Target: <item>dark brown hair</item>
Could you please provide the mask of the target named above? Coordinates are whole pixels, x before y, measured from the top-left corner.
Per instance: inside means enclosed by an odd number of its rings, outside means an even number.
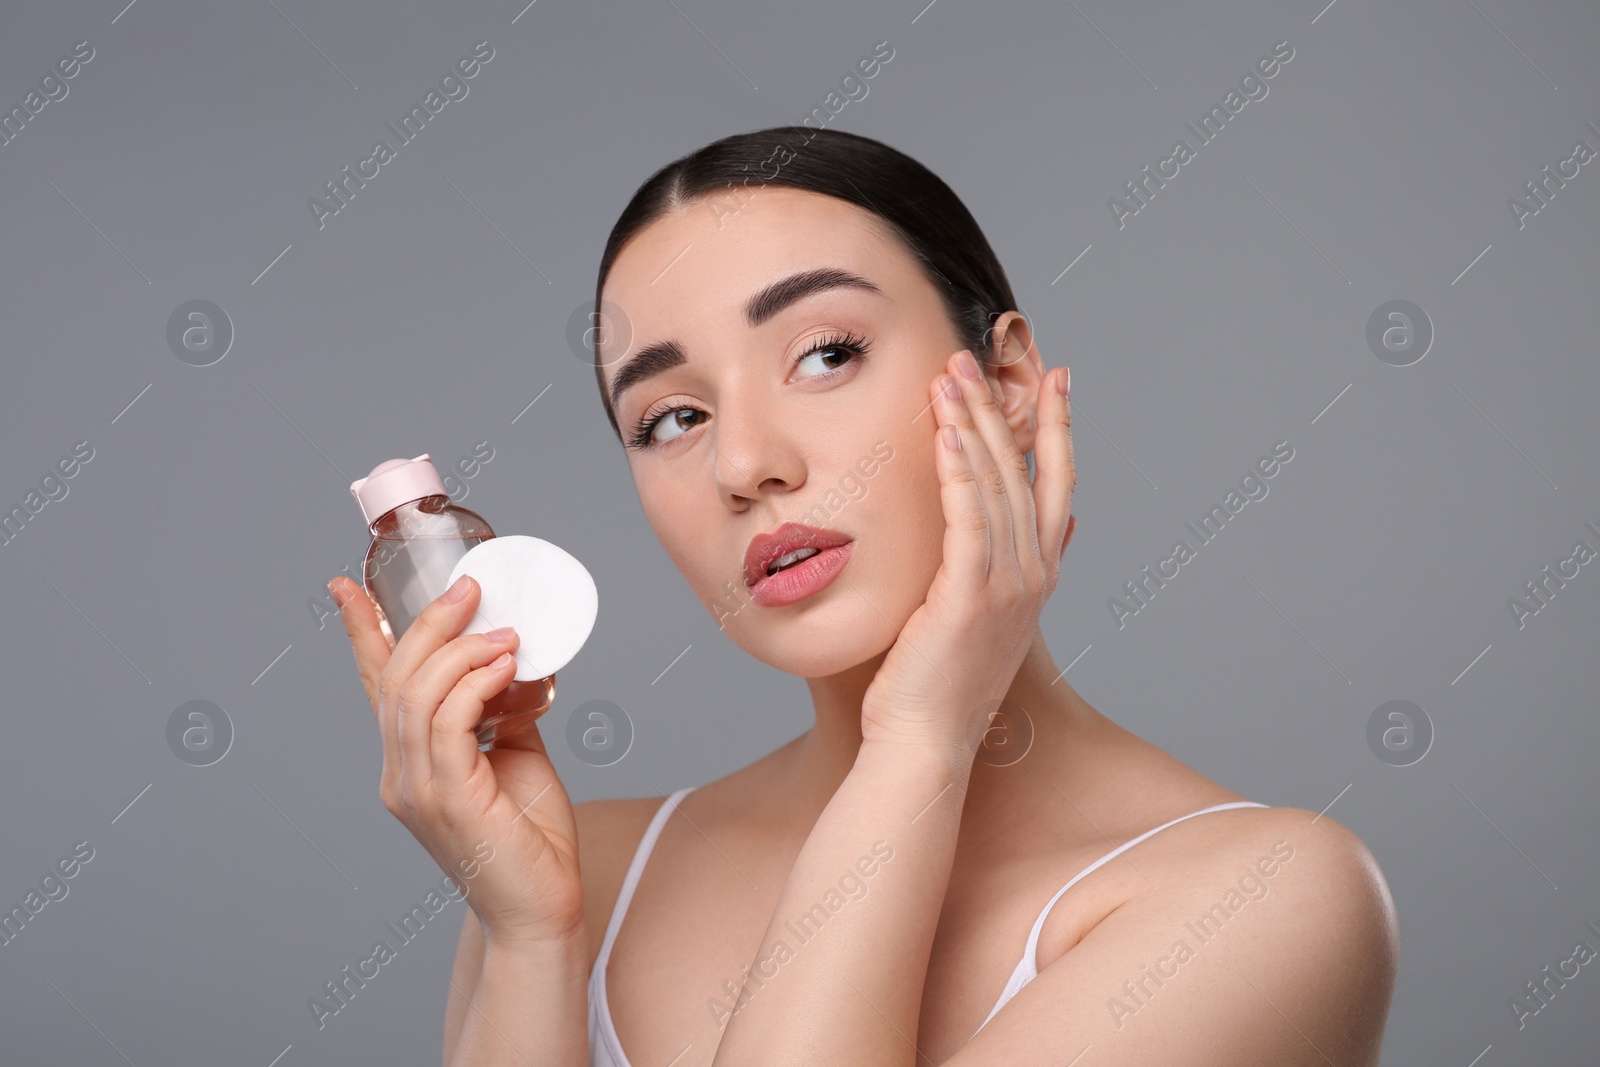
[[[640,186],[613,226],[600,263],[592,318],[595,372],[608,418],[620,442],[621,430],[607,394],[598,351],[605,320],[601,315],[601,293],[612,265],[625,243],[651,223],[700,197],[749,195],[765,185],[785,186],[836,197],[874,213],[899,235],[939,292],[956,332],[982,363],[989,357],[989,328],[1000,315],[1017,307],[1005,272],[971,213],[946,183],[916,160],[877,140],[845,131],[804,127],[773,127],[724,137],[660,168]]]

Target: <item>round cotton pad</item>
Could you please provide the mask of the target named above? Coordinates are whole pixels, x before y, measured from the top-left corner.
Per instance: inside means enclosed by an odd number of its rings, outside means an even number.
[[[527,681],[548,677],[571,661],[587,640],[597,616],[597,588],[589,572],[575,557],[548,541],[528,535],[502,535],[475,545],[457,561],[448,578],[452,585],[462,574],[470,574],[481,586],[479,609],[460,633],[483,633],[504,626],[514,627],[519,637],[514,680]]]

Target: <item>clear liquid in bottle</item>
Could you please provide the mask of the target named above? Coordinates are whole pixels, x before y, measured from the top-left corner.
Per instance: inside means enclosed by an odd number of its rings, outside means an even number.
[[[452,503],[427,453],[413,459],[393,459],[379,465],[367,477],[352,484],[351,491],[367,516],[372,537],[363,568],[364,586],[379,607],[380,626],[393,647],[426,606],[445,591],[453,566],[472,548],[496,536],[486,521],[477,513]],[[549,708],[554,698],[555,675],[526,682],[511,681],[503,692],[490,700],[475,730],[479,748],[487,752],[495,740],[498,727],[515,717],[536,716]]]

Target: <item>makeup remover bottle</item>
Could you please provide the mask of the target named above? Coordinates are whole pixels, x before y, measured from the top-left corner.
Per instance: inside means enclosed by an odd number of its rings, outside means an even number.
[[[410,459],[398,458],[385,461],[349,486],[372,533],[363,571],[364,587],[378,605],[382,631],[395,643],[426,606],[446,590],[453,567],[470,549],[496,536],[489,525],[479,514],[453,503],[428,453]],[[550,707],[555,693],[553,676],[532,681],[509,683],[506,690],[493,700],[475,729],[480,750],[487,751],[494,739],[496,725],[513,716],[542,713]],[[493,705],[503,702],[509,710],[496,712]]]

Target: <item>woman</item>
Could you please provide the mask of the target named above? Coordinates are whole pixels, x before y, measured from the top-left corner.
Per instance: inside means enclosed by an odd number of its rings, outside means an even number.
[[[1397,960],[1394,908],[1379,868],[1358,837],[1326,815],[1250,802],[1117,726],[1072,691],[1037,625],[1071,535],[1074,470],[1065,369],[1047,370],[993,251],[956,194],[920,164],[874,140],[841,132],[777,128],[722,139],[661,169],[642,186],[617,222],[601,261],[595,304],[607,314],[594,354],[601,395],[653,530],[721,628],[751,656],[808,681],[816,725],[758,762],[707,785],[661,797],[570,804],[532,725],[477,751],[473,723],[506,704],[516,637],[458,636],[480,594],[469,579],[429,606],[391,652],[369,599],[346,577],[332,583],[384,741],[383,801],[450,873],[490,842],[492,860],[473,867],[446,1021],[446,1064],[598,1064],[631,1067],[749,1064],[1070,1064],[1376,1064]]]

